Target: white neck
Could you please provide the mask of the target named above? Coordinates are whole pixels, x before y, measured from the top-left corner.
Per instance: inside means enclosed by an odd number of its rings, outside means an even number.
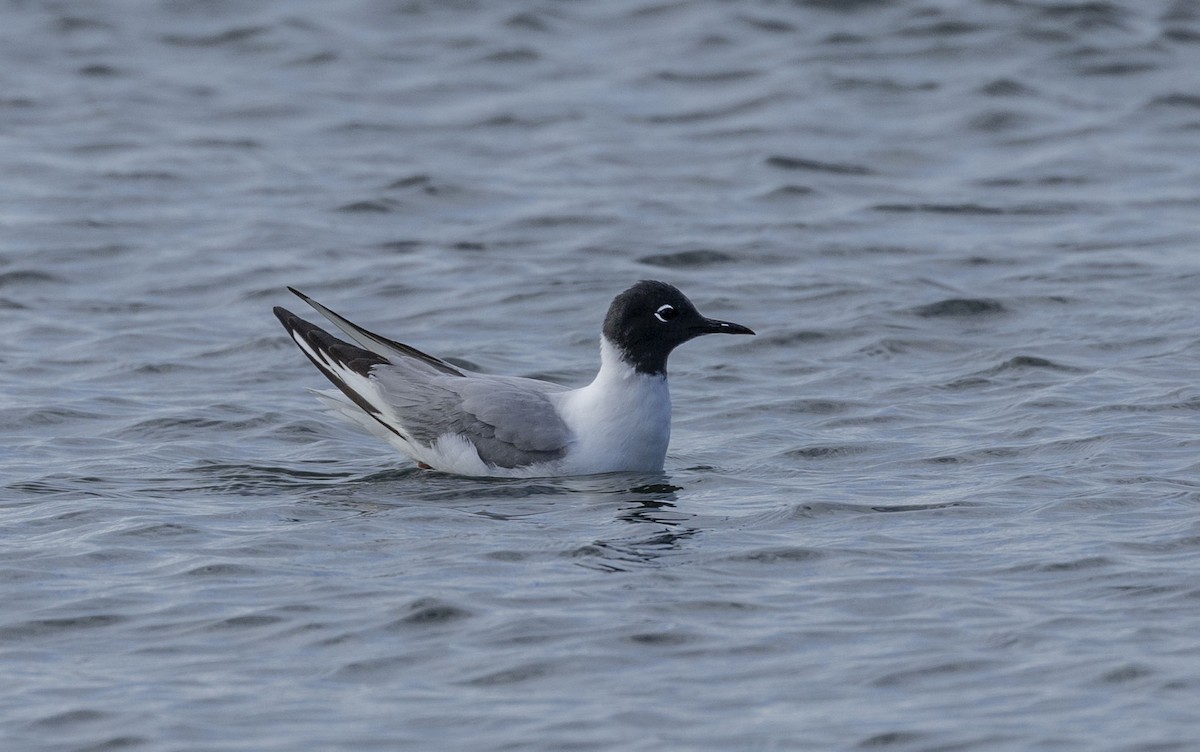
[[[560,407],[563,417],[576,436],[576,444],[567,459],[578,464],[577,472],[661,471],[670,437],[671,407],[666,376],[641,374],[621,358],[615,345],[601,337],[601,368],[589,386],[562,394]]]

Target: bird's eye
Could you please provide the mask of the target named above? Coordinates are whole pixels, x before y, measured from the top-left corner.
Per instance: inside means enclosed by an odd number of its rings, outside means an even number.
[[[660,322],[666,323],[677,317],[677,312],[675,308],[668,304],[664,304],[657,309],[654,315]]]

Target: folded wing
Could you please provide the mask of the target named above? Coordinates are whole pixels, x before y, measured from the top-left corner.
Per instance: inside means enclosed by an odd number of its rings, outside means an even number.
[[[467,373],[411,347],[376,335],[305,298],[364,348],[343,341],[280,307],[274,312],[302,351],[333,384],[383,428],[404,442],[429,448],[451,436],[470,442],[485,463],[502,468],[514,468],[557,460],[564,456],[573,436],[558,414],[550,395],[564,388],[537,380]]]

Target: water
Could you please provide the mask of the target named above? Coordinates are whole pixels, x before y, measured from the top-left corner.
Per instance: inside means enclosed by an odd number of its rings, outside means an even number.
[[[0,481],[5,544],[0,551],[0,732],[5,750],[731,749],[1186,750],[1200,734],[1200,439],[1200,258],[1200,10],[1193,2],[909,1],[709,3],[159,2],[31,3],[0,3]],[[304,389],[323,385],[269,313],[291,283],[369,327],[479,369],[583,384],[595,370],[598,323],[612,295],[640,277],[674,281],[708,314],[753,326],[758,338],[707,338],[680,348],[671,361],[677,421],[664,474],[509,482],[421,473],[381,444],[327,418]]]

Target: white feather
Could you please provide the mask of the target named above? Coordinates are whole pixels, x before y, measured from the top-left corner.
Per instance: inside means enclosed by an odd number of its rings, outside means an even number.
[[[584,388],[553,395],[560,414],[577,439],[559,465],[561,471],[570,474],[587,474],[622,471],[656,471],[662,468],[670,437],[671,409],[669,390],[665,375],[640,374],[622,360],[614,345],[601,337],[601,368],[594,381]]]

